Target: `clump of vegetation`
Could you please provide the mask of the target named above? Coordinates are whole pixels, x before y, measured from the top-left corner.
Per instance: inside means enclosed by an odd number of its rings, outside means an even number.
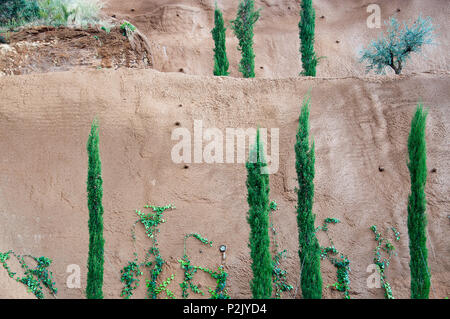
[[[246,164],[247,172],[247,179],[246,184],[248,192],[247,201],[249,206],[249,210],[247,214],[247,221],[250,226],[250,232],[249,245],[252,264],[253,277],[250,284],[252,294],[254,299],[267,299],[271,297],[272,293],[272,276],[273,268],[270,251],[269,222],[269,177],[265,170],[267,165],[262,148],[263,146],[260,140],[260,132],[258,128],[256,139],[256,143],[250,151],[249,159]]]
[[[207,268],[201,267],[199,267],[199,269],[209,274],[214,279],[216,279],[216,287],[215,289],[209,288],[208,289],[211,295],[211,299],[230,299],[230,295],[229,297],[226,287],[226,284],[228,275],[225,271],[223,266],[219,266],[217,270],[218,271],[213,271]]]
[[[134,25],[127,21],[125,21],[121,24],[120,28],[122,32],[123,35],[127,37],[132,37],[135,31],[136,31],[136,27]]]
[[[239,45],[238,50],[241,51],[241,56],[242,56],[239,67],[239,70],[245,78],[251,78],[255,77],[254,66],[255,68],[255,61],[254,63],[255,55],[253,49],[253,31],[254,25],[260,17],[260,11],[254,9],[254,0],[240,0],[236,19],[231,21],[231,26],[235,34],[239,41]]]
[[[101,11],[104,6],[103,2],[99,0],[0,0],[0,29],[12,29],[26,25],[72,26],[77,27],[82,27],[98,25],[107,28],[111,28],[111,23],[106,20],[102,17]]]
[[[44,299],[43,286],[47,288],[52,295],[56,295],[58,290],[55,286],[56,282],[53,282],[53,275],[49,268],[52,262],[52,260],[44,256],[40,257],[36,257],[29,255],[20,256],[11,250],[4,253],[0,253],[0,262],[7,271],[9,276],[19,282],[27,286],[29,292],[33,293],[38,299]],[[24,271],[24,277],[15,277],[16,273],[12,272],[7,263],[11,255],[16,257]],[[28,257],[32,259],[36,262],[35,268],[30,268],[26,262],[24,257]]]
[[[269,205],[270,210],[272,211],[276,211],[278,208],[278,203],[277,205],[276,201],[272,200]]]
[[[184,281],[179,285],[182,289],[182,297],[186,299],[189,295],[188,291],[189,287],[194,293],[204,295],[204,292],[199,289],[198,285],[194,284],[192,281],[193,276],[197,271],[200,267],[192,266],[191,264],[188,255],[187,256],[186,243],[187,239],[191,237],[196,239],[205,245],[212,246],[212,241],[210,241],[206,238],[202,237],[199,233],[192,233],[184,236],[184,251],[183,258],[179,260],[181,267],[184,271]]]
[[[350,261],[347,256],[341,255],[337,258],[330,258],[331,263],[337,268],[337,282],[331,285],[326,286],[328,287],[333,287],[337,290],[344,293],[344,299],[351,299],[349,294],[350,290],[350,281],[349,274],[351,270],[350,265]]]
[[[94,120],[91,127],[91,131],[87,142],[88,162],[87,190],[88,198],[89,220],[89,243],[88,268],[86,294],[88,299],[103,299],[103,294],[102,290],[103,282],[104,249],[103,226],[103,210],[102,199],[103,195],[101,169],[101,163],[99,151],[99,140],[98,121]]]
[[[161,207],[157,206],[147,205],[146,208],[151,208],[154,213],[145,214],[139,211],[137,212],[140,217],[140,221],[144,226],[146,230],[147,236],[151,239],[152,243],[152,247],[147,252],[145,261],[144,265],[147,267],[154,267],[150,271],[150,280],[147,280],[147,296],[151,299],[156,299],[158,295],[156,291],[157,285],[157,280],[159,276],[162,271],[162,267],[165,263],[165,260],[161,257],[160,251],[158,247],[157,234],[159,231],[158,227],[160,223],[164,223],[166,221],[161,217],[166,210],[174,208],[170,205]],[[154,257],[154,262],[149,262],[148,258],[152,256]]]
[[[129,261],[127,265],[121,271],[121,281],[124,285],[124,288],[122,289],[121,296],[128,299],[133,295],[133,291],[139,287],[140,281],[139,277],[143,275],[143,273],[140,268],[141,266],[137,261],[137,257],[134,261]]]
[[[170,289],[169,291],[168,286],[174,278],[176,276],[173,274],[170,276],[158,286],[155,290],[155,294],[158,295],[163,292],[165,292],[167,296],[167,298],[176,299],[174,294]],[[150,281],[147,281],[147,284],[150,284]]]
[[[184,255],[186,255],[186,242],[188,238],[192,237],[196,239],[205,245],[212,247],[213,242],[208,240],[208,239],[201,236],[200,234],[196,233],[191,233],[186,235],[185,234],[184,241]]]
[[[394,255],[395,248],[391,242],[387,239],[383,238],[381,233],[379,233],[376,226],[373,225],[369,228],[375,233],[375,239],[377,242],[377,246],[375,249],[374,263],[377,265],[380,276],[380,282],[382,286],[385,291],[385,295],[386,299],[395,299],[393,295],[391,287],[386,277],[386,272],[391,260],[392,255]],[[393,226],[392,228],[397,241],[400,240],[400,235]],[[383,250],[388,256],[388,258],[382,258],[381,254]]]
[[[227,57],[226,48],[226,29],[224,25],[224,21],[222,11],[218,7],[216,2],[214,15],[214,19],[215,27],[211,31],[213,39],[215,43],[214,54],[214,70],[213,72],[215,76],[225,76],[229,75],[228,69],[229,67],[229,62]]]
[[[0,0],[0,25],[8,25],[21,24],[26,23],[35,19],[39,18],[39,7],[36,1],[24,0]]]
[[[296,137],[295,151],[296,157],[296,170],[299,187],[297,190],[297,219],[299,242],[299,254],[301,269],[301,286],[303,298],[308,299],[320,299],[322,296],[322,280],[320,266],[320,247],[315,232],[315,216],[312,211],[314,194],[314,181],[315,170],[314,166],[315,162],[314,143],[310,146],[309,135],[309,130],[310,96],[308,95],[304,100],[301,110],[298,129]]]
[[[214,280],[215,278],[217,284],[215,289],[207,288],[211,295],[211,299],[228,299],[230,298],[226,289],[226,282],[228,275],[224,270],[223,266],[219,266],[217,271],[211,270],[205,267],[195,266],[191,265],[186,249],[186,240],[191,237],[197,239],[203,244],[212,247],[212,242],[197,233],[192,233],[185,235],[184,240],[184,253],[183,258],[177,261],[181,264],[181,268],[184,270],[184,279],[180,286],[182,289],[182,297],[186,299],[189,295],[188,291],[189,289],[193,292],[197,294],[204,295],[204,292],[200,289],[198,285],[194,284],[192,281],[194,274],[199,270],[209,274]]]
[[[272,243],[273,255],[272,260],[273,266],[272,279],[274,286],[274,294],[276,299],[281,298],[281,294],[284,292],[293,290],[293,286],[287,283],[287,271],[280,267],[282,261],[286,256],[287,250],[278,251],[277,232],[273,223],[272,217],[272,213],[276,211],[278,206],[275,201],[271,201],[269,206],[270,210],[270,224],[269,228],[271,229],[272,237]]]
[[[69,17],[72,13],[69,7],[69,1],[63,0],[39,0],[39,17],[43,24],[54,25],[52,26],[57,26],[68,25]]]
[[[403,22],[403,28],[394,16],[384,24],[388,25],[387,35],[381,34],[377,40],[371,42],[369,46],[361,52],[360,62],[368,61],[367,71],[373,70],[377,73],[384,73],[386,67],[392,68],[396,74],[401,74],[404,65],[411,53],[419,53],[424,45],[433,43],[433,27],[430,17],[423,18],[420,15],[415,22],[409,26]]]
[[[287,249],[282,251],[278,252],[273,256],[273,274],[272,278],[274,286],[274,290],[275,298],[280,299],[282,293],[287,291],[291,291],[293,288],[293,286],[287,283],[287,271],[280,267],[281,261],[286,257]]]
[[[189,296],[188,289],[197,294],[204,295],[204,292],[200,290],[200,288],[195,284],[192,281],[194,275],[197,271],[198,267],[191,265],[191,263],[187,255],[184,255],[182,259],[178,260],[184,272],[184,279],[180,286],[182,289],[182,298],[186,299]]]
[[[400,239],[400,234],[398,230],[394,227],[391,228],[395,236],[396,241],[399,241]]]
[[[301,74],[307,76],[316,76],[316,68],[318,61],[318,59],[314,50],[315,19],[315,10],[312,4],[312,0],[301,0],[301,9],[300,14],[301,18],[299,24],[299,36],[301,43],[300,50],[303,70]]]
[[[90,25],[99,25],[106,26],[111,24],[102,19],[101,11],[104,7],[104,3],[100,0],[70,0],[68,7],[70,14],[67,21],[67,25],[72,26],[79,26],[84,27]]]
[[[335,218],[326,218],[321,226],[316,229],[316,232],[320,230],[324,231],[328,238],[331,246],[321,247],[321,259],[329,259],[332,264],[337,268],[337,282],[327,286],[326,288],[331,287],[335,288],[336,290],[344,293],[344,299],[350,299],[350,281],[349,274],[351,270],[350,265],[350,261],[347,256],[343,255],[336,249],[332,240],[328,233],[328,225],[340,223],[340,220]],[[340,256],[338,257],[332,257],[334,256]]]
[[[162,268],[165,262],[160,253],[158,246],[157,235],[159,231],[158,226],[166,221],[163,218],[163,214],[166,210],[170,210],[176,208],[171,204],[163,206],[146,205],[144,208],[152,209],[150,213],[146,213],[136,210],[136,214],[140,217],[133,225],[132,232],[132,238],[134,242],[136,238],[135,233],[135,228],[138,223],[142,223],[146,231],[147,236],[151,241],[152,245],[147,252],[144,262],[138,264],[137,254],[134,253],[135,259],[129,262],[121,271],[121,281],[124,285],[121,294],[122,297],[128,299],[133,295],[133,291],[139,287],[140,283],[140,278],[143,274],[141,267],[149,268],[150,278],[146,283],[148,299],[157,299],[158,294],[164,291],[166,292],[168,297],[172,298],[172,292],[166,288],[171,280],[163,287],[157,285],[157,281],[162,270]],[[149,261],[148,259],[153,257],[154,261]]]
[[[147,297],[151,299],[157,299],[160,294],[165,292],[167,298],[174,299],[176,298],[173,292],[168,287],[174,279],[173,274],[159,284],[157,282],[166,262],[162,257],[158,245],[157,235],[159,232],[158,226],[166,221],[162,216],[166,210],[175,209],[173,205],[160,206],[146,205],[145,208],[149,208],[153,211],[147,214],[137,210],[139,218],[134,224],[132,230],[132,235],[133,241],[136,239],[135,228],[138,223],[142,223],[146,231],[147,237],[151,240],[152,244],[148,250],[144,261],[139,264],[137,254],[134,253],[135,258],[126,265],[121,271],[121,281],[124,286],[120,295],[128,300],[140,284],[140,278],[143,274],[142,268],[148,268],[150,275],[150,279],[146,280],[147,293]],[[216,289],[208,288],[212,299],[229,299],[226,287],[227,274],[221,265],[216,272],[204,267],[192,266],[186,251],[186,240],[191,237],[210,247],[212,246],[212,242],[197,233],[191,233],[184,236],[184,256],[179,261],[184,272],[184,280],[180,285],[182,289],[182,297],[186,299],[189,295],[188,290],[189,288],[195,293],[204,295],[204,292],[196,285],[192,281],[193,275],[199,270],[206,272],[217,281]],[[149,260],[151,257],[153,261]]]
[[[409,239],[410,259],[411,285],[411,298],[416,299],[428,299],[430,286],[430,274],[428,264],[428,252],[426,244],[426,227],[427,223],[426,208],[426,198],[425,189],[427,173],[426,158],[426,144],[425,135],[427,111],[423,109],[423,105],[419,103],[411,124],[411,129],[408,140],[408,149],[409,155],[408,168],[410,173],[411,187],[411,191],[408,200],[408,220],[407,220]]]
[[[340,220],[336,218],[326,218],[321,226],[318,227],[317,230],[322,230],[326,232],[328,229],[328,225],[331,224],[336,224],[340,222]],[[330,238],[329,238],[330,240],[332,239]],[[328,237],[328,232],[327,235]]]

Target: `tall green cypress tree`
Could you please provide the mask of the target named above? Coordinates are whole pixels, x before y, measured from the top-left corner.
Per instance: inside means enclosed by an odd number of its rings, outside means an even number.
[[[408,147],[409,157],[408,168],[410,173],[411,185],[411,192],[409,196],[408,207],[408,226],[410,257],[411,289],[411,298],[416,299],[427,299],[429,295],[430,283],[430,275],[428,265],[428,253],[426,245],[426,227],[427,223],[426,210],[426,202],[425,187],[427,174],[426,159],[426,149],[425,132],[427,112],[423,109],[423,105],[419,103],[412,121],[410,134],[408,140]]]
[[[215,43],[214,53],[214,76],[225,76],[229,75],[228,69],[229,67],[229,63],[227,58],[226,47],[226,29],[224,25],[223,15],[221,11],[218,7],[216,2],[214,19],[215,25],[211,32]]]
[[[314,143],[309,147],[309,129],[310,97],[309,95],[304,99],[299,120],[299,125],[296,137],[295,151],[296,157],[296,170],[298,179],[299,187],[297,191],[298,198],[297,211],[297,220],[299,236],[299,254],[301,270],[301,286],[303,298],[308,299],[320,299],[322,296],[322,280],[320,266],[320,247],[315,232],[315,216],[312,212],[314,192],[314,186],[313,181],[315,173],[315,162]]]
[[[89,215],[89,242],[88,269],[86,295],[88,299],[103,299],[103,294],[102,290],[103,282],[104,249],[103,228],[103,213],[102,198],[103,192],[102,188],[101,165],[99,150],[99,142],[98,121],[94,120],[91,127],[91,132],[89,136],[87,144],[88,159],[88,170],[87,187]]]
[[[299,28],[299,36],[301,43],[300,50],[303,70],[301,74],[307,76],[316,76],[316,68],[318,60],[314,51],[314,44],[315,22],[315,10],[312,4],[312,0],[302,0],[301,4]]]
[[[267,169],[267,164],[264,157],[260,140],[260,134],[258,128],[256,139],[256,143],[250,151],[249,159],[246,164],[247,172],[247,180],[246,182],[248,193],[247,201],[249,205],[249,210],[247,216],[247,220],[250,226],[250,230],[249,247],[251,251],[253,278],[250,284],[252,293],[254,299],[267,299],[271,297],[272,291],[272,274],[273,268],[270,250],[269,223],[269,177],[265,170]]]
[[[239,46],[238,48],[242,56],[239,67],[239,70],[245,78],[251,78],[255,77],[254,66],[255,68],[255,61],[254,63],[255,55],[253,49],[253,27],[260,15],[260,11],[254,9],[254,0],[241,0],[239,4],[237,15],[235,20],[231,21],[231,25],[234,32],[239,41]]]

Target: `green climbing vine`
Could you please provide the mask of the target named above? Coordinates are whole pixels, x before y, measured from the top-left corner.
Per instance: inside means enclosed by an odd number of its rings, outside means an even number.
[[[176,276],[173,274],[170,276],[164,281],[155,289],[154,290],[156,295],[158,295],[163,292],[165,292],[167,296],[167,298],[175,299],[175,297],[174,293],[170,290],[169,291],[168,286],[174,278]],[[149,284],[149,282],[147,279],[147,284]]]
[[[191,237],[197,239],[203,244],[212,247],[213,242],[204,237],[197,233],[193,233],[185,235],[184,240],[184,254],[182,259],[178,260],[184,272],[184,279],[180,286],[182,289],[182,297],[186,299],[189,295],[189,289],[194,293],[204,295],[204,293],[197,284],[194,284],[192,280],[195,273],[199,270],[209,274],[212,278],[216,280],[216,289],[208,288],[208,290],[211,295],[211,299],[228,299],[230,298],[226,289],[226,282],[228,274],[224,270],[223,266],[218,267],[217,271],[211,270],[205,267],[191,265],[191,261],[190,261],[186,251],[186,243],[187,239]]]
[[[344,299],[350,299],[349,290],[350,292],[350,284],[349,273],[351,270],[349,265],[350,261],[347,256],[340,254],[339,258],[330,258],[331,263],[337,268],[337,282],[326,287],[333,287],[337,290],[344,293]]]
[[[9,277],[14,278],[14,275],[17,273],[12,272],[6,261],[11,257],[9,256],[12,252],[11,250],[4,253],[1,253],[0,251],[0,261],[2,264],[4,268],[7,272],[9,276]]]
[[[294,288],[293,287],[292,285],[287,284],[287,271],[280,268],[280,266],[281,260],[285,258],[287,251],[288,250],[284,250],[282,251],[277,253],[273,258],[273,281],[275,288],[275,298],[281,298],[281,293],[286,291],[290,291]]]
[[[280,267],[281,261],[286,257],[287,251],[286,249],[282,251],[278,251],[277,232],[275,227],[274,227],[272,215],[277,209],[278,205],[273,199],[269,205],[270,210],[269,217],[269,227],[271,231],[272,235],[272,243],[273,257],[272,261],[273,265],[272,279],[274,286],[274,290],[275,298],[277,299],[281,298],[281,295],[283,292],[290,291],[294,288],[292,285],[287,284],[287,271]]]
[[[186,256],[186,242],[188,238],[192,237],[198,240],[203,244],[212,247],[213,242],[208,240],[208,239],[201,236],[200,234],[196,233],[191,233],[186,235],[185,234],[184,241],[184,256]]]
[[[149,251],[148,256],[152,255],[155,257],[155,261],[153,262],[154,266],[152,270],[150,272],[150,278],[147,282],[147,296],[151,299],[157,299],[157,295],[156,291],[157,285],[157,281],[158,277],[162,271],[162,267],[165,263],[164,259],[161,257],[160,252],[158,248],[152,247]],[[147,263],[148,267],[152,265],[149,263]]]
[[[146,253],[144,262],[138,264],[137,254],[135,253],[135,259],[129,262],[121,271],[121,281],[124,285],[121,294],[122,297],[128,299],[133,295],[133,291],[139,287],[140,281],[140,276],[144,274],[140,268],[144,267],[149,269],[150,277],[146,282],[147,292],[148,299],[156,299],[159,293],[165,290],[168,297],[174,296],[172,292],[166,288],[166,289],[161,290],[157,283],[158,278],[162,271],[162,268],[165,262],[160,253],[158,246],[157,235],[159,232],[158,226],[166,221],[163,218],[163,213],[167,210],[175,209],[174,205],[170,205],[162,206],[147,205],[143,207],[152,210],[148,213],[146,213],[136,210],[136,212],[139,218],[133,225],[132,230],[132,237],[135,242],[136,239],[135,228],[138,223],[142,223],[146,231],[146,235],[151,241],[151,246]],[[153,261],[149,261],[149,259],[153,259]]]
[[[212,278],[216,280],[216,287],[215,289],[209,288],[208,289],[211,295],[211,299],[230,299],[230,297],[226,289],[226,283],[228,275],[224,270],[223,266],[219,266],[217,270],[218,271],[213,271],[207,268],[201,267],[199,267],[199,269],[209,274]]]
[[[185,300],[189,295],[188,291],[189,287],[193,292],[197,294],[204,295],[204,292],[199,289],[198,285],[194,284],[192,281],[194,275],[197,271],[198,267],[194,266],[192,266],[190,261],[187,255],[184,255],[182,259],[178,260],[178,263],[179,261],[184,272],[184,279],[182,283],[180,283],[180,287],[182,288],[182,296]]]
[[[391,287],[389,283],[386,278],[386,272],[391,260],[392,256],[396,255],[395,248],[391,242],[387,239],[383,238],[382,234],[378,231],[376,226],[372,225],[370,228],[375,235],[375,241],[378,243],[374,251],[375,255],[374,258],[374,262],[377,267],[380,274],[380,282],[385,292],[384,294],[386,299],[395,299],[393,295]],[[391,227],[396,241],[400,241],[400,234],[395,227]],[[387,254],[387,258],[382,256],[383,251]]]
[[[47,288],[52,295],[57,295],[57,289],[53,280],[53,276],[52,272],[48,270],[52,262],[52,260],[44,256],[36,257],[29,255],[23,255],[23,256],[16,254],[14,251],[10,250],[4,253],[0,253],[0,262],[8,273],[9,277],[27,286],[29,292],[31,292],[39,299],[44,299],[43,286]],[[11,271],[11,270],[7,263],[11,255],[15,256],[24,270],[24,277],[15,277],[16,273]],[[36,262],[35,268],[30,268],[26,262],[24,257],[28,257],[32,259]]]
[[[394,234],[396,241],[400,241],[400,232],[394,227],[391,228]]]
[[[337,250],[332,239],[331,238],[328,233],[328,228],[329,224],[335,224],[340,223],[340,220],[335,218],[326,218],[321,226],[317,227],[316,232],[320,230],[324,231],[328,238],[330,243],[330,246],[321,247],[321,259],[329,259],[332,264],[337,268],[337,282],[327,286],[327,287],[332,287],[339,291],[344,293],[344,299],[350,299],[350,281],[349,274],[351,270],[350,265],[350,261],[347,256],[345,256]]]
[[[322,230],[326,232],[328,229],[328,225],[331,224],[335,224],[340,223],[340,220],[335,218],[326,218],[321,226],[318,227],[316,231],[318,230]],[[328,238],[331,240],[331,238],[330,238],[327,233]]]
[[[134,261],[129,261],[127,265],[121,271],[122,276],[121,277],[121,281],[124,285],[124,288],[122,289],[121,296],[129,299],[133,295],[133,291],[139,287],[139,281],[141,281],[137,278],[144,274],[140,269],[140,265],[137,261],[136,257]]]
[[[137,254],[134,253],[135,258],[126,265],[121,271],[121,281],[124,286],[121,293],[122,297],[129,299],[140,284],[140,278],[143,274],[142,268],[149,268],[150,279],[146,279],[147,296],[151,299],[157,299],[160,294],[164,292],[168,298],[175,299],[175,295],[168,287],[170,283],[174,280],[174,273],[161,283],[157,283],[159,277],[163,269],[165,262],[160,253],[158,246],[157,234],[159,233],[158,225],[165,222],[162,214],[167,210],[176,208],[172,205],[162,206],[158,206],[148,205],[144,208],[151,209],[151,213],[146,213],[136,210],[139,219],[134,223],[131,231],[133,240],[136,240],[135,228],[138,223],[142,223],[146,231],[146,235],[151,241],[151,246],[146,253],[145,260],[139,264]],[[191,237],[196,239],[205,245],[212,247],[213,242],[197,233],[189,233],[184,238],[184,256],[179,261],[184,272],[184,280],[180,285],[182,289],[182,298],[188,298],[190,288],[192,292],[203,295],[205,294],[197,285],[192,282],[193,275],[199,270],[206,272],[217,282],[216,289],[208,288],[212,299],[227,299],[229,298],[226,288],[226,280],[228,275],[220,265],[216,272],[204,267],[192,266],[186,252],[186,240]]]

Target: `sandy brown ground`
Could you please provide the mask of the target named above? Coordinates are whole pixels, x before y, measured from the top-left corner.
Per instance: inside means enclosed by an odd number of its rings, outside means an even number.
[[[316,12],[316,41],[315,48],[318,56],[326,57],[320,61],[316,74],[321,77],[330,77],[360,76],[365,73],[364,65],[358,63],[359,54],[362,48],[378,37],[379,33],[387,29],[368,28],[366,21],[370,14],[367,10],[368,4],[377,3],[381,10],[381,23],[395,14],[400,21],[416,19],[419,14],[432,17],[435,28],[435,45],[424,47],[425,57],[413,55],[403,72],[407,73],[434,70],[449,70],[449,26],[450,7],[447,0],[384,0],[375,2],[370,0],[314,0]],[[214,26],[214,0],[131,0],[127,1],[109,0],[106,12],[120,19],[127,19],[133,23],[153,42],[152,49],[156,69],[162,71],[181,72],[200,75],[213,75],[213,42],[210,31]],[[261,9],[261,18],[255,25],[254,40],[256,71],[257,77],[286,77],[297,76],[301,70],[298,31],[300,0],[256,0],[256,7]],[[237,41],[230,27],[227,29],[227,52],[229,57],[231,76],[241,77],[238,67],[240,53],[237,49]],[[226,24],[236,16],[236,10],[239,0],[218,0],[219,7],[223,9]]]
[[[228,247],[226,266],[230,296],[234,298],[250,297],[249,282],[251,275],[249,255],[246,193],[244,164],[189,164],[189,168],[172,162],[170,154],[175,141],[170,139],[177,122],[192,132],[193,120],[203,120],[204,127],[235,128],[263,127],[280,129],[280,170],[270,177],[271,197],[280,206],[274,217],[280,248],[289,250],[283,265],[287,269],[289,282],[296,286],[299,274],[297,245],[294,143],[301,101],[308,90],[312,89],[311,129],[316,145],[315,211],[318,225],[325,217],[337,217],[343,222],[329,228],[336,247],[351,260],[351,298],[383,298],[382,289],[368,289],[366,268],[372,261],[376,244],[369,227],[374,224],[391,240],[390,227],[395,226],[401,232],[401,241],[395,244],[398,253],[389,267],[388,276],[395,298],[409,298],[409,260],[406,212],[409,181],[406,144],[411,118],[419,99],[428,107],[427,133],[428,169],[437,168],[436,173],[429,173],[426,190],[427,196],[429,262],[432,275],[431,298],[443,298],[449,295],[450,256],[449,251],[449,122],[449,73],[404,75],[400,77],[247,79],[204,77],[144,70],[81,71],[24,75],[0,78],[0,246],[0,252],[12,249],[18,253],[51,257],[60,298],[83,298],[86,281],[86,265],[88,245],[86,190],[87,156],[85,147],[92,119],[97,115],[100,122],[100,146],[104,183],[105,269],[104,292],[106,298],[118,298],[121,290],[120,271],[137,251],[141,258],[149,244],[142,227],[137,228],[136,251],[129,231],[136,218],[135,210],[149,204],[164,205],[172,202],[178,209],[166,213],[159,238],[162,255],[168,262],[161,279],[175,273],[175,279],[171,286],[179,299],[182,272],[177,261],[183,254],[183,235],[196,231],[215,242],[212,248],[202,247],[192,239],[187,246],[193,264],[216,268],[221,262],[218,246],[225,243]],[[322,267],[325,298],[341,298],[342,294],[324,287],[336,280],[336,270],[325,260]],[[81,266],[82,289],[68,289],[65,284],[69,274],[65,270],[70,263]],[[1,276],[0,297],[17,296],[10,290]],[[204,288],[215,283],[201,274],[197,279]],[[135,297],[145,297],[145,287],[140,287]],[[321,235],[320,244],[329,244]],[[379,173],[380,164],[386,169]]]
[[[289,283],[297,287],[299,271],[295,214],[296,187],[293,146],[301,100],[312,87],[311,128],[316,144],[315,212],[318,226],[326,216],[339,218],[341,223],[329,228],[336,247],[351,259],[351,298],[383,298],[382,289],[367,289],[367,266],[372,263],[375,242],[369,227],[375,224],[387,238],[393,239],[390,227],[396,226],[401,234],[401,241],[395,244],[399,255],[393,258],[387,275],[395,297],[409,298],[408,238],[406,224],[406,203],[409,190],[409,176],[406,166],[406,141],[412,114],[420,98],[430,110],[427,125],[428,161],[429,174],[427,183],[429,254],[432,282],[431,298],[443,298],[449,295],[449,194],[448,171],[449,145],[448,0],[379,1],[383,21],[395,13],[402,20],[417,17],[418,13],[432,17],[436,28],[436,45],[424,48],[425,57],[413,56],[401,77],[360,78],[365,68],[357,62],[358,51],[381,31],[366,26],[368,0],[338,1],[316,0],[316,51],[322,57],[317,79],[295,78],[301,70],[298,48],[298,0],[262,0],[257,2],[263,13],[255,28],[256,73],[259,79],[250,80],[166,74],[151,71],[80,71],[85,68],[149,67],[135,62],[143,59],[142,46],[135,51],[118,31],[108,35],[90,30],[26,30],[12,35],[11,47],[1,46],[0,69],[4,74],[37,73],[76,69],[70,73],[0,77],[0,252],[12,249],[19,254],[45,255],[53,259],[59,298],[83,298],[86,281],[86,262],[88,245],[86,191],[87,156],[84,148],[93,116],[100,118],[104,192],[106,252],[104,293],[106,298],[118,298],[121,290],[120,271],[137,251],[142,259],[149,242],[142,227],[138,227],[136,245],[132,242],[130,229],[137,216],[134,211],[148,204],[174,204],[178,209],[166,213],[160,236],[162,254],[167,262],[161,280],[173,273],[177,276],[170,286],[179,299],[183,274],[177,261],[183,255],[183,235],[197,231],[215,242],[212,248],[203,247],[192,239],[188,243],[188,252],[193,264],[216,268],[221,262],[218,246],[225,243],[228,247],[226,266],[230,295],[234,298],[251,297],[248,283],[251,277],[247,239],[245,169],[243,164],[188,164],[174,164],[170,157],[172,146],[171,133],[177,122],[192,131],[193,120],[203,120],[204,127],[231,128],[267,127],[280,129],[280,170],[271,177],[271,196],[280,206],[274,217],[280,248],[288,250],[288,256],[281,266],[287,268]],[[148,37],[151,47],[145,54],[156,70],[201,75],[212,75],[212,53],[213,1],[178,0],[130,1],[110,0],[106,12],[117,20],[128,19]],[[0,268],[0,298],[30,298],[23,285],[11,280]],[[324,298],[342,298],[341,294],[324,287],[336,281],[336,269],[327,261],[323,261]],[[227,46],[232,76],[239,77],[237,42],[228,28]],[[67,266],[73,264],[81,266],[82,289],[67,289]],[[228,21],[234,18],[238,1],[218,1]],[[213,280],[199,273],[195,278],[203,287],[214,286]],[[9,263],[15,272],[21,270],[13,258]],[[145,297],[145,288],[141,287],[134,296]],[[327,246],[326,236],[319,234],[320,243]],[[298,291],[283,297],[301,297]]]

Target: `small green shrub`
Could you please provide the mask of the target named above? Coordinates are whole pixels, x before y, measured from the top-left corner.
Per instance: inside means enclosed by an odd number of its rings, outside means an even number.
[[[384,73],[386,67],[392,68],[396,74],[400,74],[406,61],[413,52],[420,52],[423,45],[433,43],[433,28],[431,18],[422,18],[420,15],[417,20],[409,27],[404,21],[403,28],[394,16],[384,24],[388,25],[387,35],[381,34],[376,41],[372,41],[368,47],[361,52],[360,62],[368,61],[367,71],[373,70],[377,73]]]
[[[136,29],[136,27],[134,25],[127,21],[125,21],[121,24],[120,29],[121,29],[124,36],[131,36]]]

